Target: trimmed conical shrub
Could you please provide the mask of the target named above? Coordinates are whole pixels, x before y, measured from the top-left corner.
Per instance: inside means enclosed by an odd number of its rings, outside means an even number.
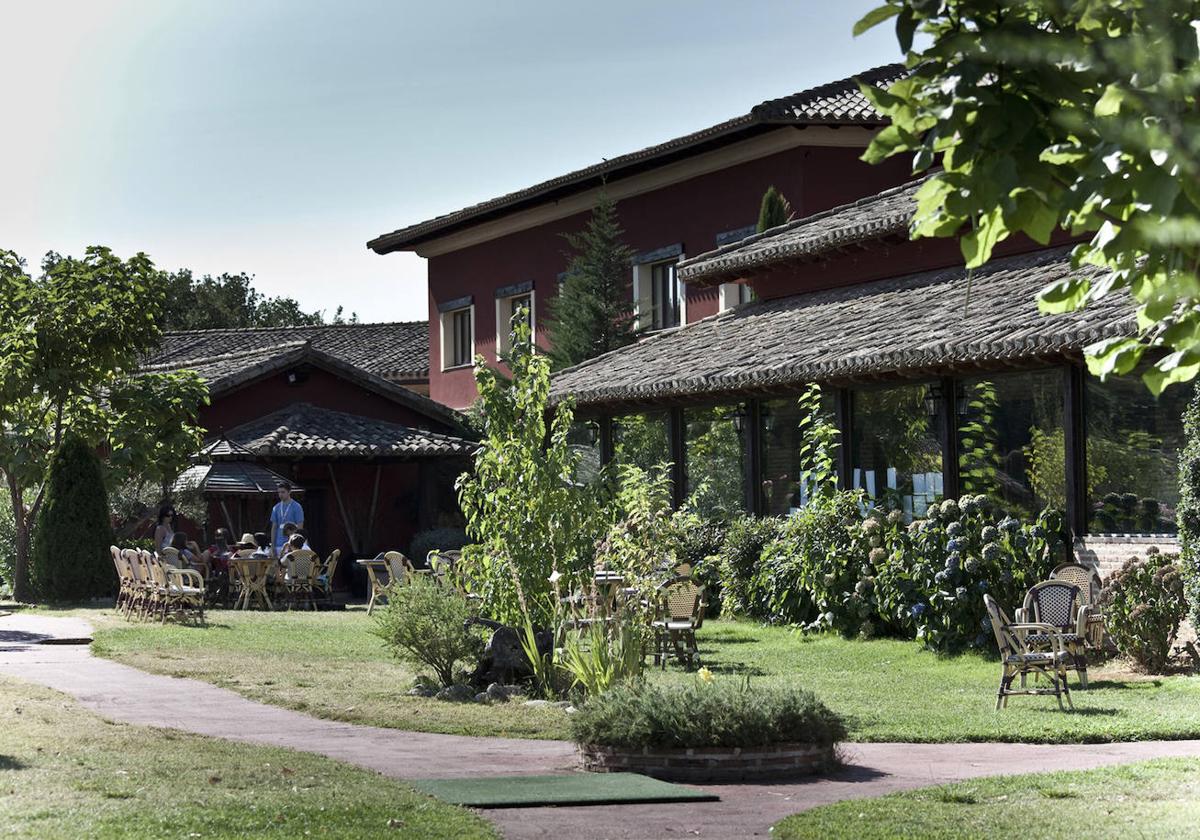
[[[766,191],[761,202],[759,219],[756,228],[759,233],[784,224],[790,220],[793,214],[790,204],[778,189],[772,185]]]
[[[1196,395],[1184,412],[1183,421],[1185,436],[1185,445],[1180,457],[1180,499],[1176,510],[1178,533],[1181,546],[1181,562],[1192,622],[1200,627],[1200,394]]]
[[[110,593],[115,585],[115,573],[109,551],[112,535],[107,496],[100,462],[92,448],[79,436],[68,433],[63,439],[51,462],[44,500],[37,519],[31,565],[33,584],[40,600],[48,602],[74,602]]]

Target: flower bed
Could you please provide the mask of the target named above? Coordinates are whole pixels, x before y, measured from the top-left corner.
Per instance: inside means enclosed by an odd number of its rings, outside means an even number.
[[[714,680],[703,668],[694,684],[665,686],[638,684],[622,685],[591,699],[571,718],[571,725],[584,769],[596,772],[638,772],[668,781],[739,781],[814,773],[834,764],[836,742],[846,735],[842,721],[811,693],[793,688],[751,686],[747,683]]]
[[[635,772],[668,781],[687,782],[731,782],[763,780],[818,773],[835,764],[834,745],[796,743],[754,748],[733,747],[656,749],[645,747],[640,749],[592,745],[579,745],[579,754],[582,768],[591,772]]]

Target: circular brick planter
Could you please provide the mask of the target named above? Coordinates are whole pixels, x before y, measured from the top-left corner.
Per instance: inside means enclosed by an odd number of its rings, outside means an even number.
[[[793,743],[751,748],[642,749],[620,748],[597,745],[578,745],[578,751],[583,769],[592,772],[635,772],[668,781],[691,782],[730,782],[753,781],[818,773],[834,764],[834,748],[801,743]]]

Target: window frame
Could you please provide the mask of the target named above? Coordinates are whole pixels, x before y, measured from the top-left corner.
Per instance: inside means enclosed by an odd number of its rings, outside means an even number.
[[[496,341],[495,345],[497,356],[512,349],[513,321],[516,313],[514,303],[525,298],[528,302],[528,320],[530,327],[530,345],[536,345],[537,324],[536,315],[536,303],[535,290],[531,287],[514,294],[496,296]]]
[[[466,306],[454,308],[440,313],[441,353],[441,371],[449,371],[472,367],[474,363],[475,351],[475,306],[473,303]],[[466,318],[466,334],[469,338],[466,347],[461,346],[456,330],[460,318],[465,312]],[[467,360],[458,362],[457,353],[462,349],[467,350]]]
[[[671,256],[657,258],[641,259],[633,264],[633,294],[635,317],[635,331],[641,333],[657,332],[662,330],[678,328],[687,325],[687,287],[680,278],[677,269],[678,263],[686,258],[681,248]],[[671,266],[677,300],[678,322],[670,326],[663,325],[654,302],[655,288],[656,284],[655,269],[664,266]]]

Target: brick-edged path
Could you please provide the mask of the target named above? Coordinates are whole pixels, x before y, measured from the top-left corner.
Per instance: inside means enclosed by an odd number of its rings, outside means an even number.
[[[575,762],[573,747],[566,742],[472,737],[407,732],[324,720],[245,699],[236,693],[198,681],[153,675],[91,655],[86,646],[41,645],[35,642],[48,637],[67,638],[91,635],[89,626],[80,620],[17,613],[0,617],[0,672],[63,691],[103,717],[139,725],[169,727],[198,734],[315,752],[401,779],[414,778],[571,772]],[[797,783],[705,786],[722,797],[720,802],[708,803],[485,810],[508,838],[571,838],[575,840],[693,837],[729,839],[767,836],[770,825],[787,815],[822,804],[988,775],[1088,768],[1165,756],[1200,756],[1200,740],[1089,745],[961,744],[847,744],[843,753],[848,766],[836,775]]]

